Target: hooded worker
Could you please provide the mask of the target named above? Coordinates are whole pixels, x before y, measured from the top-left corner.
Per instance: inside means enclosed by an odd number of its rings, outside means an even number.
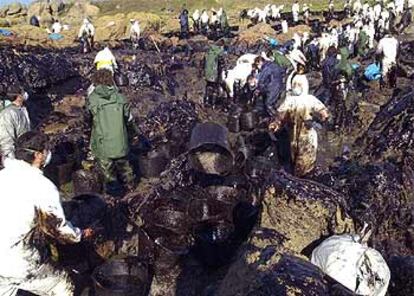
[[[412,13],[411,8],[409,9],[407,9],[403,12],[400,23],[399,22],[398,28],[400,33],[403,33],[407,27],[409,27],[412,22]]]
[[[29,99],[29,95],[22,88],[15,86],[11,86],[8,91],[8,98],[9,104],[4,110],[0,112],[0,150],[3,161],[7,158],[14,158],[15,145],[17,138],[31,130],[31,125],[29,115],[24,103]]]
[[[263,57],[259,57],[255,59],[254,66],[259,72],[257,79],[258,81],[258,88],[264,99],[264,104],[267,112],[270,116],[275,113],[277,102],[282,98],[286,88],[286,84],[285,80],[286,74],[286,70],[276,64],[272,61],[266,61]]]
[[[220,12],[221,10],[220,17],[220,27],[221,31],[223,34],[227,34],[229,30],[228,18],[226,13],[221,7]]]
[[[303,12],[304,20],[307,25],[309,25],[310,13],[310,9],[308,5],[308,4],[305,3],[302,8]]]
[[[379,41],[376,53],[382,56],[382,78],[385,82],[389,79],[388,75],[390,71],[396,64],[398,53],[399,43],[397,39],[390,34],[386,34],[384,38]]]
[[[357,52],[358,56],[363,57],[365,57],[367,54],[369,50],[369,37],[364,29],[362,30],[361,30],[358,36],[357,47]],[[369,29],[367,28],[365,27],[365,29]]]
[[[130,21],[131,25],[129,33],[129,37],[131,41],[131,42],[135,48],[135,50],[138,46],[139,38],[140,40],[141,31],[139,23],[139,21],[134,19],[131,19]]]
[[[320,121],[325,121],[329,116],[328,111],[324,104],[315,97],[304,92],[303,88],[299,83],[292,86],[292,90],[278,108],[273,121],[269,126],[270,131],[275,132],[279,131],[284,126],[288,127],[290,146],[290,157],[293,173],[297,176],[302,177],[308,174],[314,169],[316,162],[318,139],[316,130],[313,123],[315,120]]]
[[[135,176],[127,158],[129,151],[128,126],[137,131],[130,112],[130,106],[126,99],[117,89],[111,72],[106,69],[101,69],[94,75],[93,80],[95,88],[88,98],[87,108],[92,116],[91,150],[97,161],[105,178],[107,192],[112,193],[116,192],[120,189],[117,177],[120,174],[122,183],[126,186],[128,190],[133,189]]]
[[[202,34],[206,34],[208,30],[209,24],[209,16],[206,10],[203,10],[201,16],[201,28]]]
[[[326,59],[323,61],[322,66],[322,79],[323,77],[322,83],[325,90],[325,96],[323,101],[325,102],[331,99],[333,91],[333,83],[335,80],[335,75],[336,69],[335,71],[336,66],[339,62],[337,58],[337,50],[335,47],[331,46],[328,50]]]
[[[215,106],[215,102],[218,95],[219,87],[221,81],[220,79],[220,75],[222,71],[223,62],[222,60],[224,51],[222,46],[212,45],[206,55],[204,62],[204,68],[206,84],[206,89],[204,99],[204,105],[209,106]]]
[[[187,9],[183,9],[179,17],[180,24],[181,30],[181,38],[185,39],[188,38],[189,30],[188,12],[188,10]]]
[[[273,49],[272,55],[274,63],[285,70],[285,73],[291,72],[292,69],[293,71],[293,66],[291,62],[286,55],[287,51],[287,49],[283,47],[279,47],[274,50]]]
[[[309,82],[307,78],[305,73],[306,69],[304,64],[298,64],[296,68],[289,76],[287,80],[286,87],[287,94],[291,94],[295,88],[298,89],[297,87],[299,84],[300,88],[305,92],[303,93],[309,93]]]
[[[60,200],[59,191],[51,181],[43,175],[43,170],[51,160],[51,154],[47,136],[38,132],[28,132],[19,137],[16,142],[15,159],[7,161],[4,169],[0,171],[0,193],[1,197],[0,216],[0,231],[2,235],[0,242],[1,263],[0,268],[0,295],[14,296],[19,294],[21,290],[39,295],[49,295],[70,296],[74,295],[74,286],[68,274],[62,270],[58,270],[50,264],[40,248],[38,249],[34,244],[36,237],[45,236],[62,244],[68,244],[79,243],[82,238],[89,238],[94,232],[90,229],[82,230],[72,225],[65,217]],[[21,185],[24,179],[24,186]]]
[[[193,22],[193,26],[194,32],[199,32],[201,27],[200,26],[200,20],[201,16],[199,11],[200,10],[196,9],[193,14],[192,17]]]
[[[299,2],[297,1],[296,0],[292,6],[292,10],[293,20],[294,24],[297,24],[299,20],[299,16],[300,10]]]
[[[81,41],[83,45],[83,53],[85,53],[91,50],[93,46],[94,42],[95,30],[95,28],[90,21],[86,18],[85,18],[81,27],[78,34],[78,37]]]
[[[346,47],[342,47],[341,49],[340,47],[340,58],[339,62],[335,67],[336,73],[336,77],[337,79],[339,75],[346,79],[346,81],[350,81],[352,79],[353,73],[353,69],[351,64],[349,61],[349,52],[347,48]]]
[[[53,24],[51,30],[52,33],[59,34],[61,33],[63,27],[62,26],[60,22],[56,19]]]
[[[95,65],[97,70],[106,69],[114,73],[115,71],[118,67],[115,57],[107,45],[103,50],[99,51],[96,56],[94,62]]]

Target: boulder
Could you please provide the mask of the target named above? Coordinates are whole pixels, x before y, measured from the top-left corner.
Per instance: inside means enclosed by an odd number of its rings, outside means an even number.
[[[313,243],[325,236],[336,233],[342,233],[354,229],[353,222],[348,215],[348,207],[346,202],[344,196],[324,185],[308,180],[300,179],[285,173],[273,171],[266,182],[266,190],[264,194],[263,209],[260,225],[262,227],[271,229],[283,235],[287,240],[286,246],[293,251],[300,253]]]
[[[87,16],[92,17],[99,15],[100,9],[100,8],[94,5],[93,5],[86,3],[83,7],[83,11]]]
[[[10,22],[6,19],[4,18],[0,18],[0,27],[9,27],[11,26]]]
[[[21,11],[22,13],[23,8],[24,8],[22,4],[15,2],[17,3],[13,3],[9,5],[7,11],[7,15],[15,15],[20,13]]]
[[[40,23],[42,27],[50,27],[53,23],[53,15],[47,10],[43,10],[40,15]]]
[[[124,14],[119,14],[112,16],[104,16],[97,19],[94,23],[96,30],[95,41],[104,41],[116,39],[121,39],[125,38],[126,34],[126,19]]]
[[[32,4],[28,7],[28,12],[27,12],[29,16],[30,17],[34,15],[36,16],[40,16],[41,14],[45,9],[45,5],[44,3],[36,2]]]
[[[393,256],[388,260],[388,264],[391,270],[391,284],[389,289],[390,295],[397,296],[414,295],[414,280],[413,276],[414,272],[414,256]]]
[[[6,17],[8,10],[8,6],[3,6],[5,7],[1,7],[0,10],[0,16],[1,18]]]
[[[237,261],[231,265],[216,294],[217,296],[273,295],[353,295],[353,293],[323,273],[320,269],[304,259],[287,252],[284,246],[286,240],[283,236],[272,230],[264,228],[258,228],[251,235],[250,239],[241,249]]]
[[[155,30],[161,28],[164,24],[164,22],[161,17],[157,15],[152,13],[138,12],[132,12],[127,14],[126,19],[129,25],[129,20],[131,19],[135,19],[139,21],[140,23],[141,30]]]

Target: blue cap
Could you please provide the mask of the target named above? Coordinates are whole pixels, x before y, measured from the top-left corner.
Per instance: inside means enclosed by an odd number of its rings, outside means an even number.
[[[274,38],[270,38],[269,40],[269,44],[273,47],[274,47],[278,46],[279,42],[275,39]]]

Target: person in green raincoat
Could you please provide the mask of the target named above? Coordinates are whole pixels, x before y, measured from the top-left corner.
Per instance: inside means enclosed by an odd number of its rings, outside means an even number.
[[[206,55],[204,62],[204,68],[206,84],[206,90],[204,100],[204,105],[214,106],[216,102],[215,102],[219,94],[219,90],[221,81],[220,77],[222,68],[222,56],[224,51],[222,46],[212,45]]]
[[[353,69],[351,64],[349,61],[349,50],[345,47],[341,47],[339,53],[340,51],[340,59],[338,63],[335,67],[335,71],[334,92],[332,96],[335,106],[335,110],[334,123],[336,128],[343,126],[346,126],[347,114],[346,101],[348,94],[349,82],[351,82],[353,78]]]
[[[121,180],[128,189],[132,189],[135,177],[131,166],[127,158],[129,152],[128,127],[128,122],[132,122],[132,117],[130,113],[130,106],[125,97],[119,93],[114,81],[112,72],[105,69],[97,71],[92,80],[95,86],[93,92],[88,96],[87,107],[92,116],[91,150],[100,167],[105,178],[108,194],[119,189],[117,175],[121,176]]]
[[[368,36],[364,30],[360,30],[362,31],[359,34],[359,35],[357,43],[357,52],[358,56],[363,57],[364,57],[367,55],[369,48],[369,40]]]
[[[290,60],[286,57],[285,50],[283,47],[281,47],[273,50],[272,53],[273,59],[276,64],[284,69],[288,72],[290,72],[293,70],[293,66]]]
[[[228,18],[226,13],[221,7],[220,21],[220,27],[221,31],[224,35],[228,34],[229,30]]]
[[[352,65],[349,61],[349,51],[346,47],[342,47],[341,49],[340,47],[340,60],[338,64],[336,65],[335,69],[337,74],[336,77],[337,79],[341,76],[347,80],[348,82],[352,79],[353,73]]]

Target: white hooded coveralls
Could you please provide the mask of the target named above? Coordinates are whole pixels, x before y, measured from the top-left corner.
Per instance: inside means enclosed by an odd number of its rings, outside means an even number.
[[[292,10],[293,20],[294,22],[298,22],[299,18],[300,7],[298,3],[294,3],[292,6]]]
[[[93,25],[88,21],[84,21],[84,22],[79,31],[78,38],[82,38],[85,34],[88,37],[94,37],[95,33],[95,29]]]
[[[117,68],[117,64],[115,56],[112,54],[111,50],[107,47],[106,46],[103,50],[99,51],[95,58],[94,63],[95,65],[96,63],[97,70],[105,69],[109,70],[113,73]]]
[[[328,112],[324,104],[314,96],[304,92],[300,96],[288,95],[284,101],[277,110],[278,118],[282,124],[286,123],[290,127],[289,130],[291,157],[294,168],[295,175],[299,176],[303,176],[312,171],[316,163],[316,159],[318,142],[317,133],[314,127],[307,126],[305,122],[313,120],[313,115],[323,112]]]
[[[14,145],[18,137],[31,130],[31,126],[30,121],[27,109],[23,106],[19,107],[13,104],[11,104],[2,111],[0,113],[0,154],[5,158],[14,158]]]
[[[28,242],[32,231],[39,221],[37,212],[47,217],[52,217],[57,223],[55,229],[48,231],[44,230],[47,234],[55,236],[61,243],[78,243],[81,239],[81,233],[80,229],[73,227],[66,219],[60,201],[59,192],[52,182],[43,176],[42,171],[21,160],[12,159],[6,162],[4,169],[0,171],[0,227],[2,238],[0,242],[0,254],[1,258],[0,271],[0,296],[15,296],[19,288],[43,296],[68,296],[73,295],[73,286],[66,273],[54,271],[49,265],[40,262],[40,252]],[[25,184],[22,186],[22,179]]]
[[[377,49],[377,54],[383,54],[382,65],[382,74],[383,78],[385,78],[391,68],[396,62],[399,42],[396,38],[390,36],[386,36],[380,40]]]

